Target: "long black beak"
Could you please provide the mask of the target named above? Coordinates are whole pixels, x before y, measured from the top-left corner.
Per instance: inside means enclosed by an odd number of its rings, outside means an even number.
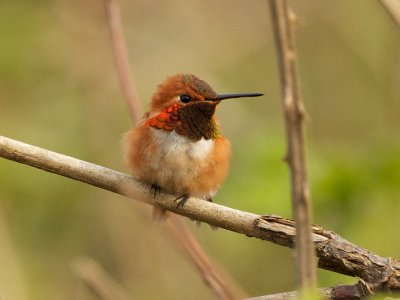
[[[228,94],[218,95],[217,97],[213,98],[208,98],[205,100],[214,101],[219,101],[227,99],[237,98],[248,97],[257,97],[265,95],[261,93],[241,93],[239,94]]]

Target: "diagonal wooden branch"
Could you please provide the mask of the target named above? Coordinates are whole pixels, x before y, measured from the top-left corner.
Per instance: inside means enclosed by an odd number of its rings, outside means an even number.
[[[391,18],[400,29],[400,0],[379,0],[379,1]]]
[[[235,232],[275,243],[282,246],[293,248],[295,237],[295,230],[294,221],[277,216],[261,216],[256,214],[238,210],[195,198],[190,198],[183,208],[178,209],[174,201],[176,195],[162,193],[154,199],[149,192],[150,187],[136,180],[131,176],[94,164],[0,136],[0,157],[21,163],[76,180],[150,204],[157,202],[161,207],[181,215]],[[346,240],[333,232],[324,230],[322,227],[312,226],[312,239],[314,243],[319,267],[331,271],[356,277],[369,293],[380,291],[400,291],[400,260],[381,257]]]
[[[289,165],[291,173],[292,209],[297,231],[296,240],[296,262],[297,278],[299,286],[303,291],[312,290],[316,288],[316,271],[314,255],[314,250],[312,242],[311,233],[312,213],[305,154],[304,137],[304,119],[305,111],[301,97],[297,72],[297,66],[292,24],[294,16],[286,0],[270,0],[271,14],[279,61],[279,65],[282,88],[282,107],[284,112],[285,118],[288,145],[286,159]]]

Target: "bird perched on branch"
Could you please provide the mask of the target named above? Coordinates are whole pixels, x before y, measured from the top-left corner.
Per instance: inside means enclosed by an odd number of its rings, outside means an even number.
[[[152,99],[150,110],[140,122],[126,135],[125,142],[126,150],[125,157],[127,165],[134,177],[152,186],[150,192],[155,196],[161,190],[178,195],[176,199],[177,207],[182,208],[190,196],[211,201],[227,174],[231,152],[230,142],[221,135],[215,115],[216,106],[225,99],[245,97],[257,97],[263,95],[259,93],[219,95],[204,81],[191,74],[177,74],[166,79],[158,88]],[[164,217],[163,210],[156,206],[152,215],[157,219]]]

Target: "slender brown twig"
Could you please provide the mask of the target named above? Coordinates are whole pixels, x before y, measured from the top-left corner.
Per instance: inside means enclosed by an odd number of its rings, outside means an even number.
[[[120,14],[120,10],[116,0],[104,0],[105,2],[109,28],[118,76],[120,81],[122,90],[128,106],[129,111],[134,123],[141,119],[141,109],[133,79],[129,65],[129,60],[127,51],[125,38],[123,32],[123,28]]]
[[[180,216],[172,215],[171,218],[172,223],[176,230],[183,233],[177,240],[188,253],[191,260],[197,268],[204,279],[220,299],[226,300],[233,299],[242,299],[246,295],[242,289],[226,274],[217,269],[215,265],[202,248],[195,237],[191,232],[185,223],[180,220]],[[119,6],[116,0],[103,0],[105,1],[109,27],[116,61],[117,70],[121,83],[122,88],[124,92],[125,100],[129,108],[134,123],[138,121],[141,114],[137,93],[130,71],[126,45],[123,31],[123,27],[121,19]]]
[[[309,289],[313,290],[316,286],[316,271],[314,255],[314,250],[311,235],[311,205],[310,194],[308,184],[307,171],[304,142],[304,118],[305,112],[301,98],[297,70],[296,57],[293,34],[293,26],[292,26],[294,15],[291,11],[286,0],[270,0],[270,5],[275,38],[277,49],[282,87],[282,106],[284,111],[288,144],[286,158],[291,171],[292,203],[293,216],[296,223],[296,266],[298,283],[300,288],[305,291]]]
[[[124,195],[136,200],[151,204],[156,203],[165,209],[187,217],[248,236],[266,240],[282,246],[293,248],[296,234],[294,221],[277,216],[263,216],[234,209],[199,199],[190,198],[182,208],[177,208],[174,201],[177,196],[165,193],[161,193],[154,199],[149,192],[150,187],[125,174],[97,165],[7,138],[0,135],[0,157],[28,165],[69,178],[87,183],[100,188]],[[365,291],[370,294],[379,291],[400,291],[400,260],[381,257],[344,239],[333,232],[327,231],[320,227],[313,225],[312,236],[318,258],[318,266],[324,269],[358,278]]]
[[[175,215],[170,219],[173,225],[172,230],[176,239],[181,240],[179,244],[186,248],[185,250],[201,274],[204,274],[203,278],[208,285],[212,288],[217,295],[219,299],[242,299],[249,296],[228,276],[207,256],[199,243],[192,233],[183,221],[181,217]]]
[[[399,28],[400,30],[400,0],[378,0],[387,12],[391,18]]]

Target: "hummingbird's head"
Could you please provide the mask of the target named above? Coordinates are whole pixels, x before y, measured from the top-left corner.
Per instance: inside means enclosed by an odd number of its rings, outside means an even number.
[[[151,105],[151,113],[156,113],[172,105],[177,104],[180,106],[192,105],[197,102],[206,101],[214,102],[214,106],[222,100],[233,98],[248,97],[255,97],[263,95],[259,93],[239,94],[230,94],[218,95],[206,82],[191,74],[177,74],[166,79],[163,83],[159,85],[157,90],[153,97]]]
[[[218,127],[214,117],[216,105],[223,100],[231,98],[250,97],[262,96],[258,93],[246,94],[234,94],[218,95],[207,83],[193,75],[189,74],[177,74],[166,79],[158,88],[152,99],[150,114],[146,124],[152,127],[169,131],[175,130],[178,134],[189,137],[194,140],[215,138],[219,135],[218,131]]]
[[[157,90],[153,97],[151,105],[151,112],[158,112],[165,108],[175,104],[182,106],[192,103],[206,100],[216,98],[218,95],[206,82],[191,74],[177,74],[166,79],[163,83],[159,85]]]

